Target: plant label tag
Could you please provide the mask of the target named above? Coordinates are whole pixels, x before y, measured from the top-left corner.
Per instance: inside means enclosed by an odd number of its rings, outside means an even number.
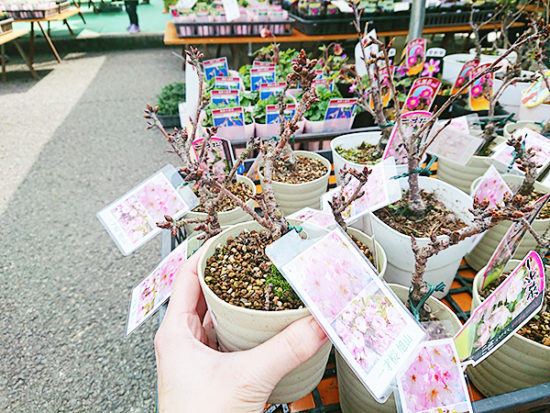
[[[357,100],[356,98],[349,98],[345,99],[330,99],[325,116],[325,120],[350,119],[352,118],[354,109],[356,104]]]
[[[280,123],[280,120],[279,105],[267,105],[266,108],[266,124],[269,124]]]
[[[250,69],[251,85],[251,91],[256,91],[260,89],[260,84],[270,84],[275,82],[275,69],[268,67],[254,67]]]
[[[228,65],[226,56],[221,58],[213,59],[204,61],[203,64],[205,75],[206,80],[210,80],[216,77],[228,77]]]
[[[294,231],[289,232],[266,248],[266,254],[287,280],[325,331],[332,342],[362,383],[379,403],[386,401],[392,390],[391,386],[397,375],[409,365],[418,352],[418,347],[425,337],[424,331],[371,265],[349,237],[339,227],[330,232],[304,223],[303,228],[309,236],[304,240]]]
[[[205,145],[203,159],[201,165],[202,169],[218,177],[223,177],[230,173],[234,163],[233,158],[233,153],[231,144],[229,140],[223,138],[212,136],[210,139],[200,138],[193,141],[192,151],[192,158],[197,161]]]
[[[312,81],[312,85],[316,90],[320,88],[320,87],[324,87],[328,89],[332,92],[333,88],[333,84],[330,82],[325,78],[320,78],[322,79],[316,79]]]
[[[366,183],[360,191],[364,194],[357,198],[346,210],[342,212],[342,216],[347,223],[354,222],[368,213],[376,210],[393,203],[401,199],[402,195],[401,187],[398,180],[391,178],[397,174],[397,172],[394,158],[388,158],[372,167]],[[343,188],[340,186],[322,195],[321,200],[323,210],[330,212],[332,207],[328,204],[336,198],[343,196],[348,200],[356,191],[360,184],[359,180],[352,175],[348,183]]]
[[[490,260],[483,275],[483,281],[481,287],[483,289],[485,288],[498,278],[503,271],[505,266],[514,254],[518,247],[527,230],[521,222],[514,222],[511,226],[497,247]],[[533,205],[534,209],[525,215],[525,219],[531,224],[548,201],[550,193],[538,199]]]
[[[397,389],[395,393],[396,404],[399,412],[406,413],[450,412],[473,413],[473,411],[463,370],[460,364],[456,348],[452,339],[428,341],[423,343],[419,353],[404,373],[397,378]]]
[[[490,99],[493,93],[493,83],[494,73],[488,73],[483,76],[472,83],[469,92],[469,101],[471,109],[474,111],[488,110],[490,106]],[[491,64],[487,63],[478,66],[470,72],[470,80],[476,77],[481,73],[485,71]]]
[[[492,164],[483,176],[479,185],[472,195],[472,198],[476,198],[480,201],[488,200],[489,204],[488,208],[494,208],[497,204],[502,203],[505,194],[508,193],[512,194],[513,193],[495,167]],[[472,251],[482,239],[485,233],[477,234],[472,237],[472,245],[469,251]]]
[[[380,67],[378,70],[378,77],[375,72],[375,78],[377,81],[380,92],[383,107],[387,107],[392,97],[391,90],[389,86],[389,81],[390,77],[393,78],[395,70],[395,66],[391,65],[389,71],[387,66]],[[369,100],[370,107],[374,109],[374,104],[371,96]],[[378,82],[378,78],[380,79]]]
[[[306,207],[286,217],[289,219],[293,219],[310,223],[326,229],[328,228],[335,227],[337,224],[335,220],[333,215],[324,211],[320,211],[309,207]]]
[[[476,365],[495,351],[534,316],[542,307],[544,299],[545,283],[544,267],[540,256],[532,250],[518,266],[473,313],[454,339],[460,360],[466,364]]]
[[[424,77],[415,80],[410,90],[403,109],[403,113],[414,111],[429,111],[439,90],[441,83],[438,79],[429,77]]]
[[[196,113],[198,105],[199,95],[199,79],[197,71],[195,67],[186,59],[185,79],[186,91],[186,102],[187,108],[189,115]]]
[[[238,6],[237,0],[222,0],[222,3],[225,10],[225,13],[227,22],[230,22],[235,20],[239,18],[240,17],[240,13],[239,4]]]
[[[190,120],[188,109],[187,102],[180,102],[178,105],[178,112],[180,123],[180,127],[182,128],[186,128],[188,122],[189,124]]]
[[[237,77],[215,76],[215,88],[218,89],[239,90],[240,88],[240,79]]]
[[[384,152],[383,159],[391,157],[395,159],[396,164],[407,164],[407,152],[404,146],[402,138],[397,124],[395,125],[390,136],[390,138]],[[420,129],[431,117],[431,113],[426,111],[411,111],[413,112],[408,112],[402,115],[401,120],[402,127],[404,135],[409,135],[414,133]]]
[[[153,272],[132,290],[126,334],[128,335],[155,313],[161,305],[167,301],[171,294],[176,275],[181,265],[187,260],[188,254],[188,245],[187,240],[185,240],[165,258],[160,263]]]
[[[234,104],[239,105],[239,90],[211,90],[211,103],[214,105],[225,105]]]
[[[445,56],[447,52],[446,53],[446,49],[442,48],[435,47],[427,50],[426,55],[426,57],[432,57],[441,58]]]
[[[272,62],[264,61],[254,61],[252,67],[255,68],[269,68],[273,70],[275,70],[276,65]]]
[[[319,69],[315,71],[316,74],[316,78],[314,79],[323,79],[324,77],[324,73],[322,69]]]
[[[550,85],[550,69],[542,76],[541,76],[522,93],[521,103],[526,107],[534,107],[542,103],[547,99],[550,94],[550,90],[548,88],[544,79],[545,78]]]
[[[260,84],[259,90],[260,92],[260,100],[264,100],[275,94],[275,95],[280,96],[283,92],[287,82],[276,82],[274,83],[266,83]]]
[[[406,53],[406,58],[405,62],[408,69],[408,76],[415,76],[419,74],[423,69],[426,57],[426,39],[422,38],[418,38],[411,41],[407,44]]]
[[[198,205],[198,199],[189,189],[186,193],[179,192],[175,189],[182,184],[183,180],[176,169],[172,165],[168,165],[130,191],[97,213],[97,216],[124,256],[128,255],[161,232],[161,228],[157,227],[156,222],[164,222],[164,216],[169,215],[176,220]]]
[[[480,62],[479,59],[474,59],[465,63],[461,69],[457,78],[453,86],[451,93],[453,95],[457,93],[468,81],[470,78],[470,74],[472,70],[478,66]],[[464,89],[461,93],[461,95],[468,93],[468,89]]]
[[[331,3],[337,7],[343,13],[353,13],[353,10],[348,3],[344,0],[331,0]]]
[[[488,200],[489,204],[489,208],[494,208],[498,204],[502,203],[505,194],[507,193],[512,194],[512,191],[494,166],[492,164],[482,177],[480,184],[472,195],[472,197],[476,197],[480,201]]]
[[[445,122],[438,122],[432,129],[430,136],[438,135],[428,148],[427,152],[442,158],[450,160],[458,164],[466,166],[483,142],[483,138],[473,136],[468,133],[463,132],[445,125]]]
[[[407,11],[410,9],[411,3],[402,2],[400,3],[394,3],[394,11],[396,12]]]
[[[523,128],[513,132],[513,137],[523,137],[525,144],[525,151],[533,148],[535,156],[532,159],[539,165],[537,168],[537,176],[550,164],[550,140],[529,128]],[[512,173],[520,175],[524,175],[517,165],[514,161],[514,149],[505,143],[503,143],[494,148],[494,153],[492,157],[498,169],[504,173]]]
[[[235,108],[212,109],[212,115],[214,126],[219,127],[223,127],[244,126],[244,115],[242,107],[233,107]]]

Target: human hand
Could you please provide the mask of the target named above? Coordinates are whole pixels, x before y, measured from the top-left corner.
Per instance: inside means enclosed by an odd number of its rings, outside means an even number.
[[[300,319],[266,342],[250,350],[227,353],[217,351],[212,324],[198,280],[197,267],[200,257],[205,251],[204,246],[181,266],[176,278],[167,312],[155,338],[158,380],[158,396],[160,412],[219,412],[230,413],[261,412],[274,387],[289,372],[312,357],[327,340],[325,333],[311,316]]]

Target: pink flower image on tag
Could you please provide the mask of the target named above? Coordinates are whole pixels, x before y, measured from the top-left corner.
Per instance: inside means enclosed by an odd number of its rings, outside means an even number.
[[[336,316],[357,294],[363,290],[375,274],[373,270],[371,274],[365,273],[365,263],[359,260],[351,260],[346,258],[351,256],[347,249],[354,248],[346,239],[344,244],[337,234],[333,232],[295,259],[292,266],[288,265],[285,270],[292,278],[300,290],[308,294],[316,307],[325,318],[333,320]],[[306,262],[309,269],[307,273],[302,271]]]
[[[111,209],[111,212],[122,229],[131,241],[133,243],[140,241],[143,237],[149,233],[154,229],[151,224],[146,210],[143,204],[134,196],[130,196]]]
[[[364,195],[354,201],[342,214],[343,218],[348,218],[356,216],[366,211],[376,209],[376,206],[383,205],[388,203],[388,196],[385,184],[384,168],[379,168],[373,168],[371,174],[369,174],[367,183],[364,187]],[[346,198],[351,196],[359,185],[361,183],[354,177],[352,177],[349,183],[343,188]]]
[[[153,221],[153,225],[157,222],[164,221],[164,215],[174,216],[178,212],[186,208],[186,206],[163,174],[158,174],[137,191],[136,195],[147,211]]]
[[[471,412],[472,410],[464,377],[464,373],[459,364],[457,355],[452,339],[426,342],[413,362],[407,370],[400,378],[398,382],[400,398],[402,405],[402,411],[406,413],[429,412]]]
[[[322,228],[327,228],[333,225],[337,225],[333,215],[329,213],[321,211],[306,207],[299,211],[287,217],[287,218],[294,219],[310,223],[318,226]]]
[[[331,324],[338,336],[363,370],[368,373],[394,342],[407,325],[406,320],[402,317],[401,313],[384,294],[380,289],[373,293],[369,291],[365,291],[348,304]]]
[[[512,193],[511,190],[493,165],[484,174],[480,184],[474,194],[479,201],[489,200],[489,208],[494,208],[497,204],[502,202],[503,198],[506,193]]]

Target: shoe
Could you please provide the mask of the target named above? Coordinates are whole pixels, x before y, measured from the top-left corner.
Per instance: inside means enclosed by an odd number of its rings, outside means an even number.
[[[126,28],[126,31],[129,31],[131,29],[132,25],[131,23],[130,26],[129,24]]]
[[[129,33],[131,33],[131,34],[140,32],[140,30],[139,26],[135,25],[131,25],[130,30],[129,28]]]

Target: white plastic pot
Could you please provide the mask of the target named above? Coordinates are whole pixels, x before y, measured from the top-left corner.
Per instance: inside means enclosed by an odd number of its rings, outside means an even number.
[[[282,183],[273,181],[272,185],[275,197],[281,209],[285,215],[289,215],[305,207],[310,207],[316,209],[320,209],[320,198],[327,190],[331,167],[330,162],[320,155],[312,152],[302,151],[295,151],[296,156],[299,156],[316,159],[322,162],[327,168],[327,173],[321,177],[309,182],[297,184]],[[259,170],[260,181],[263,186],[263,176]]]
[[[514,131],[525,128],[529,128],[538,133],[542,132],[542,128],[539,123],[535,123],[535,121],[523,120],[524,121],[519,121],[515,123],[511,122],[508,123],[504,126],[503,131],[504,138],[507,140],[512,135]]]
[[[470,190],[472,182],[484,174],[492,163],[491,158],[482,156],[473,156],[468,163],[464,166],[447,159],[442,158],[438,159],[437,178],[454,186],[466,193],[470,193]],[[498,137],[493,141],[497,144],[504,142],[504,138]]]
[[[366,165],[352,162],[339,155],[335,148],[340,146],[346,149],[354,148],[365,142],[372,145],[377,145],[381,137],[381,132],[377,131],[375,132],[364,132],[348,134],[336,137],[330,142],[330,146],[332,153],[335,174],[337,182],[340,183],[341,179],[341,170],[345,168],[349,169],[353,169],[361,172]]]
[[[280,126],[278,123],[270,124],[265,124],[255,123],[255,136],[264,139],[268,139],[274,136],[278,137],[280,133]],[[302,120],[297,123],[298,128],[295,133],[297,135],[302,134],[304,129],[305,122]]]
[[[230,305],[216,296],[205,283],[204,276],[207,259],[214,254],[216,245],[225,243],[229,237],[235,237],[244,230],[261,230],[262,228],[258,223],[250,221],[241,223],[227,229],[214,238],[201,258],[198,267],[200,285],[210,310],[215,320],[215,331],[222,351],[238,351],[250,349],[264,342],[275,335],[293,322],[310,314],[306,308],[282,311],[269,311],[253,310]],[[268,399],[268,403],[286,403],[300,399],[312,391],[318,384],[322,378],[332,345],[329,341],[309,360],[286,375],[277,385]]]
[[[526,338],[516,333],[505,343],[491,355],[475,367],[469,367],[466,372],[477,389],[487,397],[511,392],[544,383],[550,382],[550,347],[541,344]],[[481,287],[483,268],[474,279],[472,290],[472,310],[480,306],[481,300],[479,293]],[[512,260],[505,266],[504,271],[512,271],[522,261]],[[546,272],[550,271],[550,267],[546,266]]]
[[[498,245],[510,227],[511,223],[507,222],[501,222],[487,232],[479,243],[465,258],[468,264],[476,271],[483,267],[487,264]],[[513,258],[518,259],[522,259],[530,251],[536,249],[537,243],[530,233],[526,233],[525,237],[520,243]],[[546,230],[550,227],[550,219],[535,219],[532,225],[535,231],[542,236]],[[503,177],[512,190],[523,182],[523,177],[516,175],[505,174]],[[550,193],[550,187],[544,185],[535,181],[535,190],[545,193]],[[472,183],[471,191],[474,193],[480,183],[481,177]]]
[[[384,279],[388,282],[409,286],[414,268],[415,262],[412,250],[410,237],[400,233],[387,225],[372,213],[370,217],[376,240],[382,245],[388,258],[388,265]],[[430,258],[425,271],[424,279],[431,284],[445,283],[445,291],[433,293],[436,298],[443,298],[448,292],[462,258],[471,247],[472,239],[467,239],[451,247]],[[472,217],[467,210],[472,207],[472,199],[468,195],[451,185],[436,179],[424,177],[419,177],[420,188],[428,192],[433,192],[437,199],[441,202],[467,224],[471,223]],[[429,238],[417,238],[417,244],[421,248],[428,244]],[[400,178],[401,189],[408,189],[408,181]]]
[[[250,220],[250,216],[239,207],[225,212],[218,212],[218,219],[221,227],[225,226],[232,225]],[[256,185],[248,177],[241,175],[237,175],[236,178],[237,182],[242,182],[252,189],[252,196],[256,194]],[[185,216],[186,219],[203,219],[206,217],[206,213],[189,211]],[[186,233],[190,236],[196,232],[192,229],[196,226],[195,224],[185,225]],[[254,201],[252,198],[247,201],[247,206],[253,209],[254,207]]]
[[[519,105],[518,119],[523,121],[524,120],[536,120],[543,123],[550,119],[550,104],[541,103],[536,106],[531,108],[527,107],[522,104]]]
[[[343,413],[362,413],[366,412],[389,413],[397,412],[393,393],[385,403],[381,404],[376,401],[365,388],[345,361],[336,351],[336,363],[338,383],[340,406]],[[453,334],[459,331],[461,324],[459,320],[453,312],[448,307],[438,300],[430,297],[427,302],[431,308],[434,315],[441,321],[449,321],[453,329],[450,333]],[[408,297],[408,288],[398,285],[393,284],[389,285],[403,303],[405,303]]]
[[[498,101],[504,109],[511,113],[518,113],[521,102],[521,97],[524,90],[530,86],[530,82],[518,82],[515,84],[509,85],[502,94],[498,100]],[[493,90],[495,92],[502,86],[503,82],[495,77],[494,81]],[[528,78],[533,74],[533,72],[527,71],[521,71],[521,76]]]

